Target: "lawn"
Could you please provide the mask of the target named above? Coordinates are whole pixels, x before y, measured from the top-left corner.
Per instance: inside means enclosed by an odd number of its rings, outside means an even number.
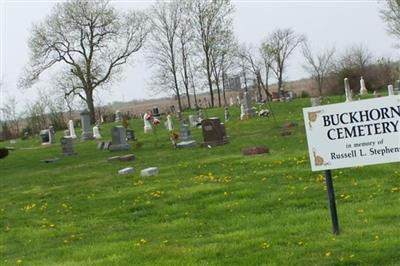
[[[230,107],[231,119],[225,124],[231,142],[224,146],[175,150],[170,143],[168,133],[161,125],[154,134],[143,134],[143,120],[133,120],[129,122],[142,146],[125,152],[100,151],[96,149],[96,141],[77,141],[74,146],[77,156],[62,156],[59,141],[61,131],[57,133],[57,144],[42,147],[37,139],[19,140],[16,144],[0,143],[1,146],[14,146],[16,150],[0,162],[0,265],[252,265],[400,265],[400,163],[335,170],[333,175],[341,234],[335,237],[332,232],[323,173],[310,171],[304,126],[301,109],[309,105],[309,99],[299,99],[288,103],[272,103],[276,119],[259,117],[244,121],[238,119],[240,111],[238,107]],[[258,145],[268,146],[272,152],[268,155],[244,156],[239,152],[243,148]],[[106,162],[109,156],[134,153],[137,159],[132,162]],[[140,170],[152,166],[160,167],[160,175],[155,177],[140,177]],[[281,136],[281,126],[288,122],[298,123],[290,136]],[[110,129],[115,123],[101,125],[103,139],[110,139]],[[118,175],[117,170],[132,165],[136,172],[132,175]],[[223,108],[207,109],[207,115],[223,118]],[[198,142],[202,141],[201,129],[192,128],[192,134]],[[59,156],[59,161],[46,164],[40,160]],[[343,101],[343,97],[329,99],[333,101]]]

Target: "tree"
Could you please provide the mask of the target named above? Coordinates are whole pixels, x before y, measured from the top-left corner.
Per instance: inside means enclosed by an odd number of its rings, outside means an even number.
[[[221,86],[220,88],[221,79],[224,80],[224,76],[232,64],[235,56],[237,52],[237,43],[233,35],[233,31],[229,28],[224,29],[220,28],[220,31],[216,38],[218,38],[210,54],[211,62],[211,67],[212,73],[217,90],[218,102],[218,106],[221,107]],[[226,105],[225,89],[223,88],[224,105]],[[223,87],[225,82],[222,82]]]
[[[290,28],[286,28],[284,29],[278,29],[271,33],[267,38],[262,44],[262,48],[264,51],[264,53],[272,55],[273,59],[272,63],[271,68],[275,75],[278,80],[278,92],[281,97],[281,90],[283,82],[283,77],[284,71],[286,67],[287,60],[297,46],[301,44],[305,40],[305,36],[297,34]]]
[[[370,66],[374,64],[374,59],[370,51],[365,47],[361,44],[353,45],[346,49],[335,61],[332,66],[332,74],[336,77],[338,84],[342,84],[344,78],[349,78],[350,87],[353,88],[359,87],[360,83],[359,81],[361,76],[363,76],[365,80],[366,86],[369,87],[375,82],[370,83],[371,81],[376,79],[375,75],[370,72]]]
[[[259,54],[261,55],[263,68],[261,70],[259,74],[259,79],[261,80],[261,84],[263,88],[266,95],[267,99],[272,100],[272,96],[270,92],[269,91],[269,76],[273,61],[273,55],[270,51],[263,49],[263,43],[259,48]],[[264,76],[264,82],[262,77],[262,76]]]
[[[1,117],[3,117],[4,122],[2,123],[6,124],[8,130],[12,137],[18,137],[18,136],[20,132],[20,122],[21,117],[17,110],[17,101],[15,97],[16,96],[9,96],[7,100],[5,100],[5,101],[0,108]]]
[[[303,49],[303,55],[306,59],[307,65],[302,66],[311,76],[317,83],[317,87],[320,97],[322,93],[324,82],[330,70],[330,66],[335,50],[334,48],[326,49],[318,54],[313,54],[310,49],[308,44],[304,42]]]
[[[162,2],[158,1],[151,9],[151,22],[152,28],[149,59],[156,68],[154,75],[160,88],[165,88],[173,91],[177,98],[179,110],[182,111],[182,107],[180,93],[178,78],[178,59],[179,53],[178,49],[179,45],[178,40],[178,32],[181,21],[181,10],[178,1],[166,2]],[[165,82],[165,86],[161,84]]]
[[[388,32],[396,38],[400,40],[400,1],[396,0],[388,0],[386,1],[385,2],[385,6],[382,10],[381,8],[381,13],[383,20],[387,23],[388,31]]]
[[[73,76],[74,82],[68,93],[79,95],[86,103],[89,110],[92,124],[95,120],[95,114],[93,98],[94,91],[112,81],[121,70],[123,65],[127,63],[129,58],[141,48],[149,31],[147,17],[143,12],[133,11],[122,13],[113,8],[107,0],[93,1],[72,0],[56,4],[51,14],[45,21],[34,25],[29,43],[31,54],[30,63],[20,81],[20,87],[29,87],[36,82],[41,74],[59,63],[67,66],[70,70],[67,75]]]
[[[271,96],[268,90],[268,78],[270,65],[270,61],[268,61],[270,57],[265,56],[261,53],[262,49],[261,48],[258,55],[253,47],[243,44],[239,52],[239,56],[243,62],[242,63],[244,68],[245,68],[254,76],[256,83],[259,101],[262,101],[263,97],[261,91],[262,89],[265,93],[267,98],[270,98]],[[263,65],[265,69],[265,83],[263,80],[261,74]]]
[[[189,90],[191,82],[190,63],[190,57],[193,57],[194,53],[193,50],[195,50],[193,45],[194,37],[194,33],[191,25],[189,16],[185,16],[182,14],[190,12],[190,3],[186,2],[179,3],[180,4],[181,22],[178,29],[178,38],[179,38],[181,57],[180,55],[181,71],[181,76],[183,84],[185,89],[187,100],[188,108],[191,109],[191,103]],[[194,92],[195,95],[195,89]]]
[[[221,32],[221,29],[229,28],[232,23],[230,16],[233,12],[233,7],[229,0],[215,0],[211,1],[207,0],[191,0],[191,11],[192,23],[196,36],[196,42],[203,53],[204,65],[206,72],[211,102],[211,106],[214,106],[213,83],[212,77],[213,73],[212,64],[212,55],[218,44],[218,42],[225,41],[218,36]]]

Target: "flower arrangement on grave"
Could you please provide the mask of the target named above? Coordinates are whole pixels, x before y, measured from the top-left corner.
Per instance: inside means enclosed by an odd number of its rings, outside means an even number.
[[[175,146],[176,144],[176,142],[179,138],[179,134],[177,132],[173,131],[171,131],[170,134],[170,139],[173,145]]]
[[[124,115],[123,118],[122,123],[122,125],[126,130],[129,126],[128,117]]]

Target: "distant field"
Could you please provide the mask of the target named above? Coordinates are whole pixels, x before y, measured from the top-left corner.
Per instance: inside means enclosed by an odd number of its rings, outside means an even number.
[[[225,124],[231,143],[220,147],[177,150],[170,145],[168,132],[160,125],[155,134],[144,135],[142,120],[131,120],[130,124],[142,146],[125,152],[100,151],[96,149],[96,141],[80,142],[75,143],[76,156],[62,157],[59,141],[62,132],[57,133],[57,144],[47,147],[41,146],[38,140],[19,140],[8,157],[0,161],[0,265],[246,265],[400,265],[400,163],[339,170],[333,172],[341,234],[335,237],[332,233],[324,177],[321,173],[310,171],[301,108],[309,106],[309,99],[300,99],[289,103],[271,103],[277,120],[259,117],[239,122],[239,107],[230,107],[231,119]],[[268,155],[244,156],[239,152],[243,148],[258,145],[268,146],[272,152]],[[106,162],[109,156],[134,153],[138,159],[132,162]],[[139,177],[140,170],[151,166],[160,167],[160,174],[156,177]],[[290,136],[280,136],[282,124],[293,121],[298,124]],[[117,170],[132,165],[136,172],[130,176],[117,175]],[[207,109],[207,115],[223,118],[223,109]],[[114,124],[101,125],[104,139],[110,139],[110,129]],[[198,142],[202,142],[201,129],[192,128],[192,133]],[[59,161],[47,164],[39,161],[53,157],[61,157]],[[344,101],[332,97],[330,101]],[[4,142],[0,146],[13,146]]]

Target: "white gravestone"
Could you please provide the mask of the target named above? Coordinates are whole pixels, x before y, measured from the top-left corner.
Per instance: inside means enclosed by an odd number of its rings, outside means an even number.
[[[144,125],[144,133],[148,133],[153,131],[153,129],[151,123],[149,119],[151,118],[151,115],[147,113],[145,113],[143,117]]]
[[[240,120],[243,120],[245,118],[246,114],[245,113],[245,109],[243,104],[241,104],[240,107],[241,112],[240,116]]]
[[[230,106],[233,106],[234,104],[233,99],[234,98],[230,97]]]
[[[364,81],[363,77],[361,77],[360,82],[360,95],[364,95],[368,94],[368,92],[365,85],[365,81]]]
[[[74,139],[78,138],[77,137],[74,129],[74,125],[73,120],[69,120],[69,136]]]
[[[93,129],[93,137],[96,139],[100,139],[102,138],[100,132],[99,128],[98,126],[94,126]]]
[[[351,91],[349,83],[348,78],[345,78],[344,81],[345,88],[346,102],[351,102],[353,100],[352,97],[352,91]]]
[[[167,116],[166,127],[168,131],[173,131],[173,123],[171,117],[172,116],[168,114]]]
[[[201,120],[200,119],[197,115],[189,115],[189,123],[191,127],[195,127],[199,124]]]
[[[392,96],[395,95],[394,92],[393,85],[388,85],[388,96]]]
[[[151,167],[141,170],[140,176],[144,177],[145,176],[157,176],[159,174],[159,170],[158,167]]]

